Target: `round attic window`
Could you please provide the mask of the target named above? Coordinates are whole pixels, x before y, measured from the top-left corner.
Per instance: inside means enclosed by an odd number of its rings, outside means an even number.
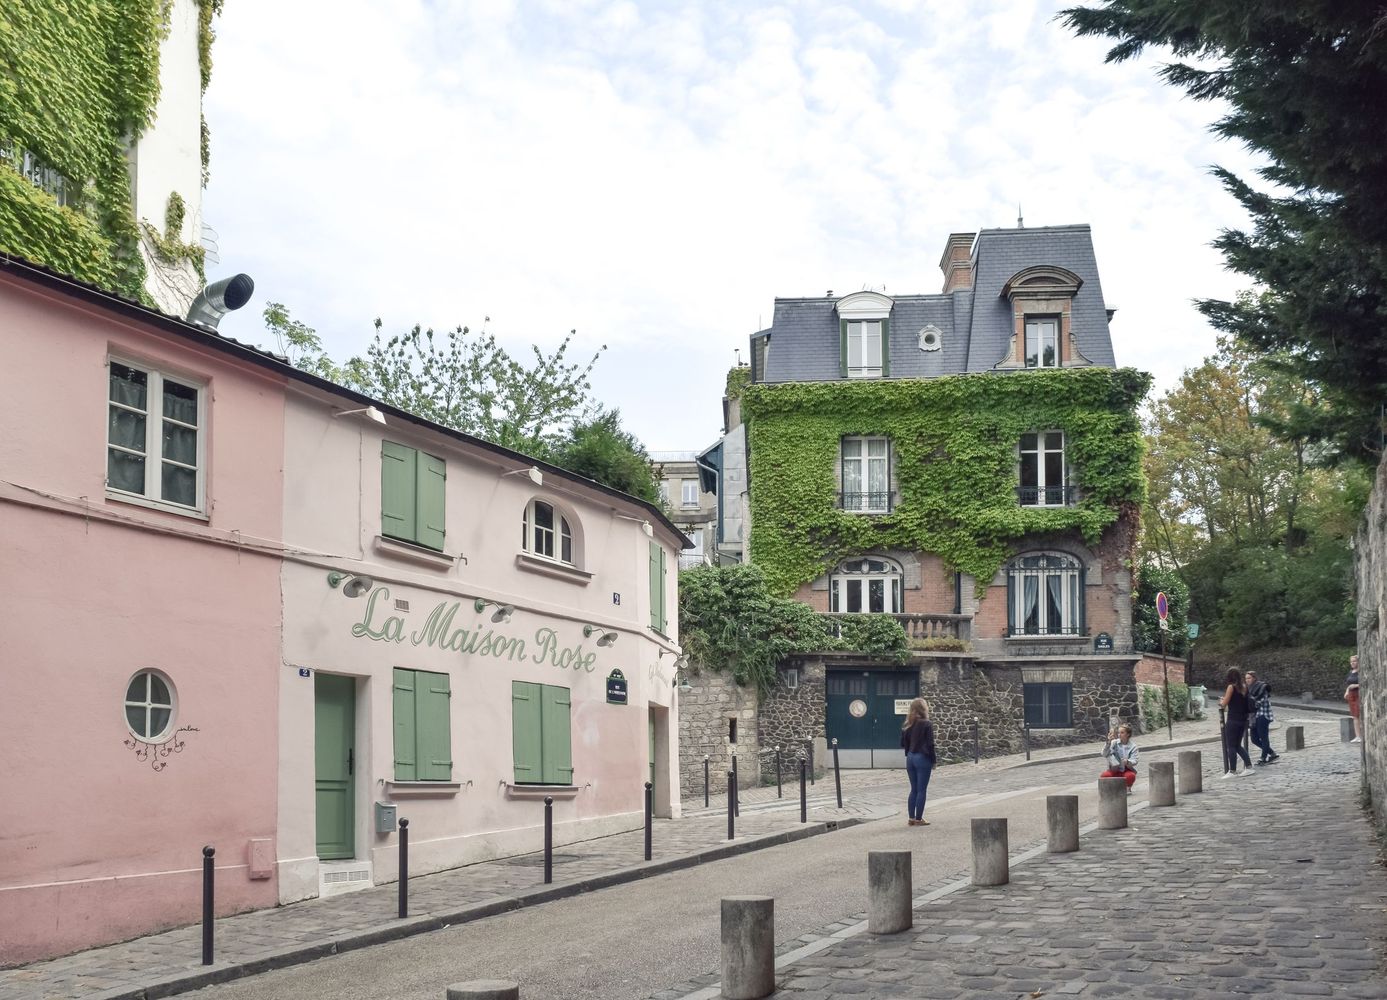
[[[923,351],[936,351],[940,349],[942,345],[942,334],[940,330],[931,325],[921,329],[919,336],[919,349]]]

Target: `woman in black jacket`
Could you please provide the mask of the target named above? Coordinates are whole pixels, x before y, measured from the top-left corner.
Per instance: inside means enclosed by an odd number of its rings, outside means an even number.
[[[901,746],[905,752],[907,770],[910,783],[910,792],[908,800],[908,826],[929,825],[923,816],[928,784],[936,758],[933,727],[928,718],[929,710],[927,702],[921,698],[916,698],[910,705],[901,736]]]
[[[1226,759],[1230,768],[1222,777],[1229,777],[1236,773],[1237,759],[1240,755],[1244,763],[1244,776],[1253,774],[1250,757],[1243,744],[1244,735],[1247,729],[1249,712],[1249,702],[1242,673],[1236,666],[1227,670],[1226,679],[1227,689],[1219,704],[1226,709],[1226,720],[1223,734],[1226,748]]]

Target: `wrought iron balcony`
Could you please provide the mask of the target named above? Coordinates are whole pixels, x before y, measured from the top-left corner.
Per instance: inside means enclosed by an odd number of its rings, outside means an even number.
[[[841,492],[838,496],[838,508],[848,512],[869,513],[888,513],[894,508],[894,494],[890,490],[880,492]]]
[[[1087,633],[1077,625],[1069,626],[1036,626],[1030,627],[1009,625],[1006,633],[1009,638],[1033,638],[1041,639],[1058,636],[1069,637],[1084,637]]]
[[[1075,486],[1048,486],[1044,487],[1017,487],[1018,502],[1022,506],[1049,506],[1056,507],[1073,505],[1077,494]]]

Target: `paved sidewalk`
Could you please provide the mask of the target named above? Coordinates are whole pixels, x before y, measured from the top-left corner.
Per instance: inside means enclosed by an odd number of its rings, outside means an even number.
[[[1181,798],[1175,809],[1144,808],[1133,813],[1127,830],[1085,832],[1078,854],[1037,856],[1012,868],[1010,885],[988,889],[957,882],[916,899],[915,926],[903,934],[875,937],[844,921],[824,929],[826,937],[781,955],[775,997],[785,1000],[916,997],[950,1000],[1019,1000],[1030,997],[1210,998],[1243,995],[1387,998],[1387,871],[1377,859],[1378,841],[1359,804],[1358,756],[1339,744],[1325,742],[1244,777],[1222,779],[1205,763],[1205,793]],[[686,994],[697,999],[717,995],[715,986]]]

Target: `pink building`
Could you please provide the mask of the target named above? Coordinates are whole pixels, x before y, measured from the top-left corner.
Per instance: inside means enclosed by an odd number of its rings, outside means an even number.
[[[677,813],[676,563],[685,538],[655,507],[510,451],[436,426],[289,368],[272,356],[12,259],[0,263],[0,409],[0,578],[7,583],[11,626],[0,633],[0,663],[7,665],[3,736],[6,811],[0,812],[0,965],[14,965],[197,920],[202,846],[216,846],[219,912],[270,906],[395,879],[396,818],[410,818],[412,871],[419,874],[538,848],[544,795],[553,796],[558,843],[640,826],[644,781],[654,781],[658,815]]]

